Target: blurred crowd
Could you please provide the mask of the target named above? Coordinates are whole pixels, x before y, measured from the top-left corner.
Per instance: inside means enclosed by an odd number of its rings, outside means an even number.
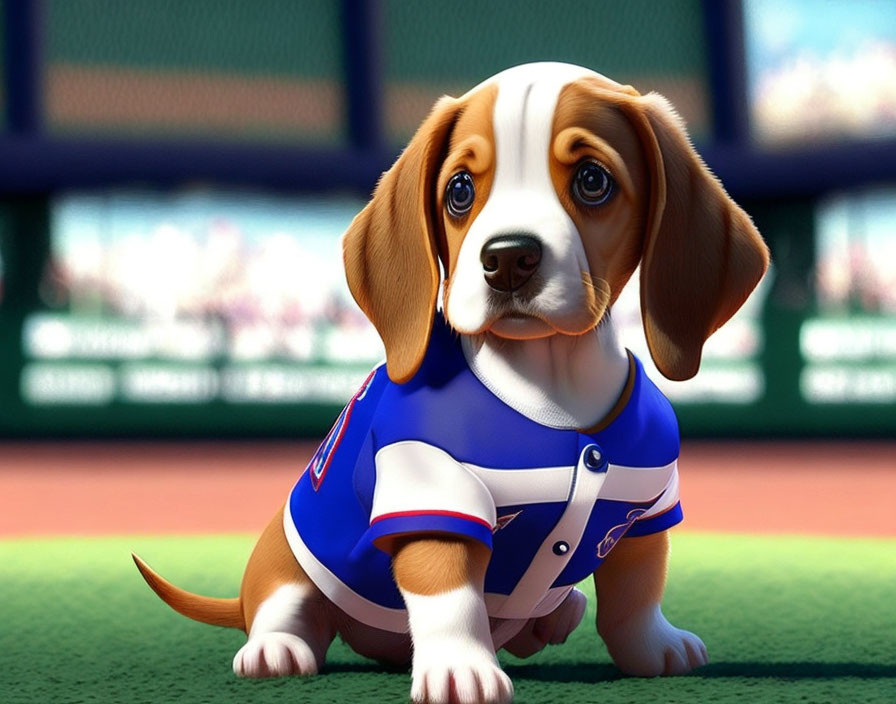
[[[343,277],[338,235],[341,226],[337,217],[331,236],[305,238],[300,230],[265,229],[256,222],[250,234],[239,219],[210,213],[208,218],[187,225],[163,218],[153,225],[91,232],[74,225],[61,228],[42,284],[42,297],[50,311],[66,312],[75,320],[128,321],[157,329],[178,322],[191,322],[196,342],[208,357],[224,356],[234,360],[275,359],[339,361],[347,354],[335,338],[352,338],[351,353],[367,359],[381,354],[377,341],[369,336],[367,321],[351,299]],[[165,349],[153,351],[164,356]]]

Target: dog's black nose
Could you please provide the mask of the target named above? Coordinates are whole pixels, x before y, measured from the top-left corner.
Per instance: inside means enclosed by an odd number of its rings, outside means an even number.
[[[494,237],[488,240],[482,248],[480,255],[486,281],[491,288],[501,292],[513,292],[524,286],[536,271],[542,258],[542,248],[537,238],[524,234],[511,234]]]

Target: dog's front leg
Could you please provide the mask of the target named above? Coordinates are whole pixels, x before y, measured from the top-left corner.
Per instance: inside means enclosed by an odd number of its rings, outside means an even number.
[[[392,552],[394,576],[405,601],[413,645],[412,684],[411,696],[414,702],[430,704],[503,704],[512,700],[513,684],[497,663],[489,627],[489,622],[483,598],[484,576],[491,552],[481,543],[454,538],[429,536],[425,537],[396,539]]]
[[[708,662],[706,649],[700,638],[692,633],[673,627],[661,612],[660,605],[665,587],[669,545],[667,532],[652,535],[623,539],[615,546],[594,575],[598,604],[597,628],[617,666],[629,675],[650,676],[683,674]]]

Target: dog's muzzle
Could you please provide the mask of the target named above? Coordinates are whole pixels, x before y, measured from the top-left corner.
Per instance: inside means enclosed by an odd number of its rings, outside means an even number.
[[[542,258],[542,248],[539,240],[530,235],[519,233],[493,237],[484,244],[480,256],[486,282],[492,289],[504,293],[512,293],[522,288],[531,278],[538,268]]]

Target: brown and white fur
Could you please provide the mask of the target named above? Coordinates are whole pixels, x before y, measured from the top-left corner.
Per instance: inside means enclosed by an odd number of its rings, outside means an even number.
[[[463,351],[473,371],[494,394],[523,414],[553,428],[590,428],[610,413],[626,385],[630,363],[613,330],[609,309],[639,263],[641,302],[647,343],[658,369],[671,379],[689,379],[698,370],[703,342],[739,308],[768,267],[768,251],[747,215],[731,200],[694,151],[676,114],[661,95],[645,95],[578,66],[545,63],[520,66],[494,76],[459,99],[441,98],[394,166],[383,176],[369,205],[355,218],[343,241],[350,290],[385,342],[389,377],[400,384],[411,378],[423,359],[439,297],[447,321],[462,337]],[[238,600],[209,599],[175,588],[135,558],[146,581],[172,608],[199,621],[245,629],[249,639],[233,660],[237,675],[253,677],[316,673],[337,633],[358,653],[387,663],[412,662],[412,698],[418,702],[508,702],[513,686],[496,661],[496,648],[524,657],[565,639],[584,614],[584,597],[576,590],[550,615],[515,623],[489,618],[483,598],[484,575],[491,555],[477,542],[432,533],[404,535],[380,546],[391,553],[394,576],[406,603],[410,634],[381,631],[354,620],[325,598],[298,564],[284,536],[281,511],[263,533],[249,561]],[[664,533],[621,540],[594,574],[598,601],[597,630],[619,668],[637,676],[681,674],[707,662],[706,649],[698,636],[670,625],[660,610],[666,576],[668,537]],[[536,276],[518,292],[497,294],[484,279],[481,252],[487,240],[507,233],[525,233],[539,240],[543,252]],[[612,173],[617,191],[605,204],[586,208],[574,198],[571,186],[577,165],[590,158]],[[450,177],[463,169],[473,176],[476,198],[469,213],[457,218],[446,212],[445,191]]]

